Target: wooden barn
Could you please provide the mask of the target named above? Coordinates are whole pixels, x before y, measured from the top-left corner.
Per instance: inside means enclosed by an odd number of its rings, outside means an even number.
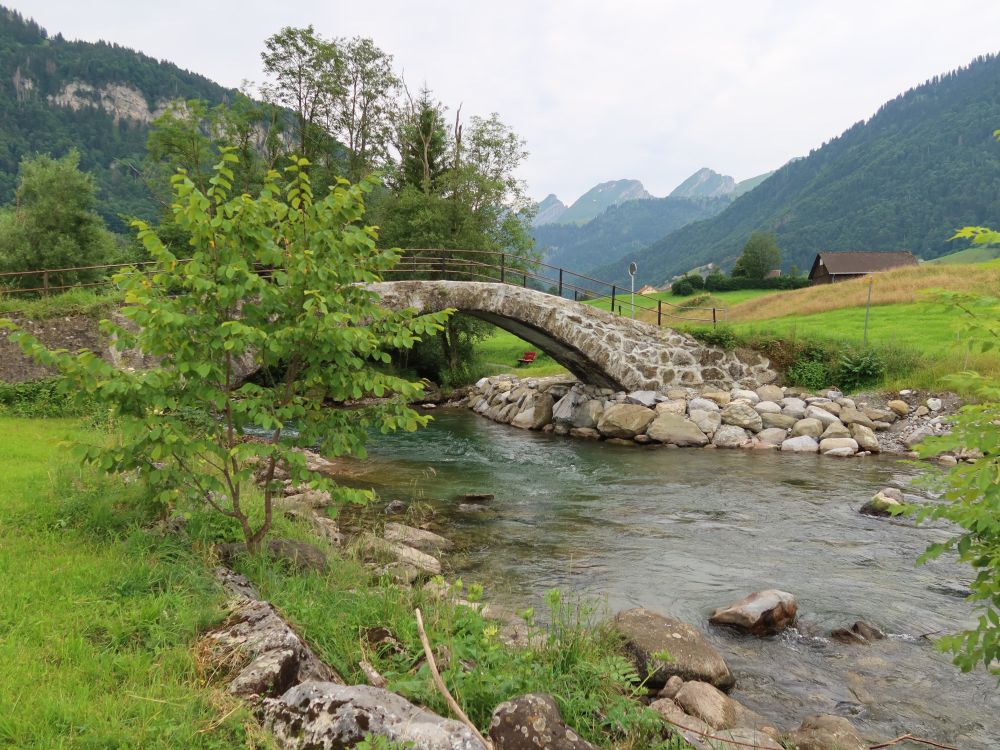
[[[918,260],[908,251],[892,251],[890,252],[822,252],[817,254],[809,274],[811,285],[827,284],[859,277],[900,267],[918,265]]]

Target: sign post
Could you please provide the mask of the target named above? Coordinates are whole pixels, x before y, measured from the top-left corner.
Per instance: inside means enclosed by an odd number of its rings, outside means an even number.
[[[637,265],[635,262],[631,262],[628,268],[628,272],[631,278],[631,316],[634,321],[635,317],[635,306],[634,302],[635,288],[635,277],[637,270]]]

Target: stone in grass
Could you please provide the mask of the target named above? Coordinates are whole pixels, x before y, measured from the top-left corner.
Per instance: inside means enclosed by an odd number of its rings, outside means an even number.
[[[649,689],[660,689],[673,674],[685,680],[699,680],[710,683],[723,690],[729,690],[735,685],[735,679],[722,657],[696,628],[677,619],[644,609],[637,608],[620,612],[615,616],[613,626],[625,637],[626,649],[635,664],[640,677]]]
[[[500,704],[493,713],[488,737],[493,741],[495,750],[537,750],[542,747],[551,750],[597,750],[595,746],[581,737],[564,722],[554,699],[547,694],[535,693],[520,696]]]
[[[265,550],[270,558],[274,560],[287,562],[293,567],[300,570],[322,572],[326,570],[328,562],[325,553],[318,548],[305,542],[280,538],[272,538],[265,543]],[[226,543],[215,545],[215,550],[221,562],[227,563],[236,556],[247,552],[246,544],[242,543]]]
[[[770,589],[752,593],[739,601],[715,610],[709,618],[711,624],[731,626],[758,636],[773,635],[785,629],[794,622],[797,612],[797,603],[790,593],[774,589]]]
[[[429,750],[485,750],[483,743],[463,723],[443,718],[410,703],[400,696],[386,690],[364,685],[348,686],[311,681],[294,686],[278,698],[269,698],[263,702],[264,724],[273,734],[281,747],[320,750],[337,750],[355,746],[369,735],[381,736],[393,743]]]

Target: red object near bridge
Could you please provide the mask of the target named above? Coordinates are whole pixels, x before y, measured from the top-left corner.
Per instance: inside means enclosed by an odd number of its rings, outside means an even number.
[[[518,361],[518,367],[522,364],[529,364],[535,361],[537,354],[533,351],[527,351]]]

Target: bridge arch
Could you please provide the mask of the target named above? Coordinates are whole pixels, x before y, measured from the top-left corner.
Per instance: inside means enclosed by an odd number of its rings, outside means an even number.
[[[616,390],[661,390],[674,386],[696,386],[706,384],[730,388],[733,384],[769,382],[775,378],[767,360],[757,354],[743,359],[735,353],[703,345],[690,337],[671,329],[652,326],[540,291],[499,283],[460,281],[396,281],[371,284],[371,289],[380,295],[384,305],[393,309],[412,308],[422,314],[451,308],[487,321],[522,338],[552,357],[583,382]]]

